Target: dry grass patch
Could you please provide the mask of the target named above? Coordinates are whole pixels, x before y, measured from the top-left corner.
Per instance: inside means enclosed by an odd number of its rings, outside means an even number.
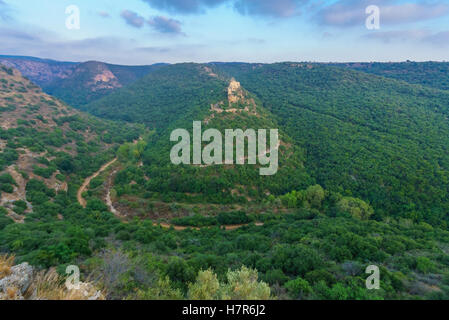
[[[66,286],[64,278],[60,276],[54,268],[53,268],[48,271],[42,271],[36,274],[33,282],[28,291],[28,295],[39,300],[87,300],[93,297],[98,297],[94,300],[104,300],[104,294],[100,292],[95,286],[90,283],[81,282],[78,290],[76,289],[69,290]]]
[[[2,279],[7,276],[10,275],[11,271],[11,268],[14,264],[14,256],[6,255],[0,255],[0,279]]]

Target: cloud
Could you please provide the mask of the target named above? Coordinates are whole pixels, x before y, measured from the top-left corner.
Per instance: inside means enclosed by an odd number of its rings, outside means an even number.
[[[418,29],[416,30],[400,30],[390,31],[371,33],[364,35],[363,38],[381,41],[388,44],[392,43],[407,42],[411,42],[426,43],[441,47],[449,45],[449,31],[433,32],[429,30]]]
[[[180,21],[163,16],[155,16],[146,21],[144,17],[141,16],[135,12],[128,10],[124,10],[121,12],[121,16],[127,24],[133,27],[138,28],[142,28],[145,24],[145,22],[155,30],[160,33],[171,34],[182,34],[181,23]]]
[[[178,63],[188,61],[207,61],[217,56],[211,54],[208,46],[203,43],[199,42],[184,44],[177,42],[161,46],[147,46],[139,41],[128,37],[125,38],[116,36],[100,37],[95,37],[79,40],[68,40],[67,37],[61,36],[54,31],[50,31],[40,28],[35,28],[20,32],[12,28],[0,27],[0,33],[1,53],[5,55],[12,55],[29,56],[53,59],[59,61],[72,61],[79,62],[95,60],[110,63],[126,65],[145,65],[164,62],[171,63]]]
[[[94,60],[122,64],[148,64],[161,61],[166,59],[162,53],[149,56],[148,53],[134,49],[140,45],[134,40],[115,37],[102,37],[90,38],[79,40],[68,40],[64,37],[59,37],[56,33],[47,31],[43,29],[26,31],[18,31],[11,28],[0,28],[0,41],[2,50],[2,54],[11,55],[23,55],[54,59],[60,61],[83,61]]]
[[[162,16],[156,16],[154,17],[153,17],[148,20],[148,24],[156,30],[161,33],[180,34],[182,34],[181,26],[181,22],[177,20],[169,18]]]
[[[294,16],[300,14],[300,7],[306,4],[309,0],[275,0],[277,1],[269,0],[238,0],[234,5],[235,9],[242,15],[250,15],[269,16],[273,17],[282,18]]]
[[[6,3],[2,0],[0,0],[0,20],[7,21],[11,20],[10,12],[11,10],[8,4]]]
[[[342,27],[359,26],[364,26],[367,16],[365,9],[371,5],[377,5],[380,10],[380,19],[381,25],[391,25],[407,23],[412,23],[439,18],[449,14],[449,4],[439,1],[430,3],[426,1],[422,1],[414,3],[399,3],[393,0],[338,0],[340,1],[320,9],[314,18],[321,24],[325,25]]]
[[[110,14],[108,12],[104,11],[100,11],[98,12],[97,12],[99,16],[105,18],[109,18],[110,16]]]
[[[229,1],[230,0],[142,0],[148,4],[153,8],[171,13],[190,14],[204,13],[206,9],[212,8],[220,5]]]
[[[142,0],[150,5],[152,8],[168,12],[174,14],[200,14],[204,13],[209,9],[225,4],[235,7],[234,8],[237,12],[243,15],[269,16],[272,17],[281,18],[290,17],[296,15],[300,12],[300,7],[309,2],[309,0]]]
[[[13,29],[7,29],[4,28],[0,29],[0,41],[5,48],[7,44],[17,42],[17,43],[24,42],[37,42],[41,41],[41,39],[37,34],[33,34],[26,32]]]
[[[167,53],[171,51],[171,49],[166,47],[140,47],[135,49],[138,51],[139,51],[147,53]]]
[[[409,41],[411,40],[416,41],[416,40],[420,41],[425,38],[429,36],[430,32],[426,30],[398,30],[394,31],[390,31],[370,33],[363,36],[365,38],[374,40],[378,40],[386,43],[399,42]]]
[[[385,23],[393,24],[400,23],[419,22],[417,21],[429,20],[441,17],[449,14],[449,4],[438,3],[436,4],[428,4],[424,3],[420,4],[410,3],[405,3],[407,4],[385,6],[381,7],[381,16]]]
[[[142,16],[139,15],[135,12],[128,10],[123,10],[121,13],[121,17],[124,19],[127,24],[133,27],[137,28],[141,28],[144,26],[145,20]]]
[[[424,39],[424,41],[429,42],[437,46],[448,46],[449,44],[449,31],[442,31],[433,34]]]

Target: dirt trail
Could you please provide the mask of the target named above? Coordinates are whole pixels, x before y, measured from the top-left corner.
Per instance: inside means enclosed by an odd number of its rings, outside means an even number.
[[[86,179],[78,191],[77,196],[78,202],[79,202],[81,206],[86,207],[86,201],[82,196],[83,192],[85,192],[91,181],[91,180],[95,178],[104,171],[110,166],[117,161],[117,157],[111,161],[105,164],[95,173],[91,176],[87,178]]]
[[[165,229],[169,229],[172,227],[177,231],[181,231],[189,229],[198,230],[206,228],[211,228],[216,226],[201,227],[203,228],[196,227],[192,227],[178,226],[166,223],[153,223],[154,226],[160,226]],[[235,225],[223,225],[219,227],[224,227],[226,231],[234,230],[238,229],[244,226],[248,226],[250,224],[239,224]],[[254,224],[257,226],[262,226],[265,224],[263,223],[259,222]]]
[[[111,189],[113,176],[117,173],[117,170],[116,170],[112,172],[109,177],[107,187],[106,199],[105,200],[110,212],[111,212],[118,217],[119,213],[115,207],[114,208],[113,203],[111,197]]]
[[[83,192],[85,192],[91,181],[113,164],[117,161],[117,157],[115,159],[105,164],[95,173],[91,176],[85,179],[83,184],[78,191],[77,196],[78,202],[84,207],[86,207],[86,200],[82,196]],[[106,202],[109,210],[117,216],[120,216],[120,214],[114,207],[110,195],[110,190],[112,183],[112,175],[117,172],[113,172],[109,178],[108,188],[106,198]],[[190,228],[192,229],[199,230],[203,228],[178,226],[166,223],[154,223],[153,226],[160,226],[165,229],[170,229],[172,226],[176,231],[181,231],[186,230]],[[223,226],[227,231],[234,230],[250,224],[238,224],[236,225],[225,225]],[[262,226],[265,224],[258,222],[254,224],[257,226]],[[210,227],[203,227],[206,228],[212,228]]]

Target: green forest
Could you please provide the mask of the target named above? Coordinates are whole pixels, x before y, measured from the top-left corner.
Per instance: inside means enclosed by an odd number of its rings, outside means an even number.
[[[162,65],[110,93],[71,103],[63,97],[72,95],[71,88],[59,87],[58,99],[47,94],[15,70],[4,67],[0,68],[0,191],[0,253],[15,255],[16,263],[27,262],[42,270],[54,267],[63,276],[67,265],[79,265],[84,279],[93,279],[107,294],[107,299],[261,299],[340,300],[449,299],[449,200],[448,196],[449,160],[449,94],[445,69],[448,64],[414,63],[357,66],[299,63],[260,64],[213,63]],[[170,162],[170,133],[178,127],[192,131],[192,121],[202,121],[203,129],[252,128],[279,128],[279,171],[274,176],[259,176],[259,165],[175,165]],[[367,269],[371,264],[380,268],[380,290],[366,289]],[[241,86],[232,91],[229,84],[238,81]]]

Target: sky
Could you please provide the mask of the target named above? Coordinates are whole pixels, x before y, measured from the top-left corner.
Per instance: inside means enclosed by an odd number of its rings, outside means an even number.
[[[32,56],[63,61],[84,61],[95,60],[118,64],[135,65],[159,63],[230,61],[268,63],[286,61],[346,62],[365,61],[449,61],[449,0],[125,0],[0,0],[0,54]]]

